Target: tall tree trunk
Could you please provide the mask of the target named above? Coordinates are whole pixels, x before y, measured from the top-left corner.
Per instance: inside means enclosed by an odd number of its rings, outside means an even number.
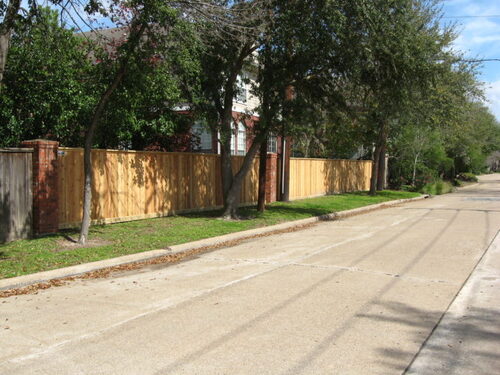
[[[252,167],[253,161],[262,144],[262,136],[257,136],[252,143],[250,149],[245,156],[243,163],[240,169],[233,178],[232,184],[224,199],[224,211],[223,216],[226,220],[231,218],[237,219],[238,215],[237,211],[239,206],[241,189],[244,179]]]
[[[222,186],[223,198],[225,199],[226,195],[230,189],[233,182],[232,157],[231,156],[231,137],[233,136],[232,121],[233,123],[232,112],[232,104],[229,108],[225,108],[221,123],[220,139],[221,151],[221,172]]]
[[[261,143],[259,158],[260,156],[259,165],[259,179],[258,202],[258,212],[265,212],[266,195],[267,165],[267,150],[268,144],[267,139]]]
[[[91,220],[91,210],[92,188],[93,177],[92,168],[91,153],[95,131],[101,118],[105,108],[112,95],[122,80],[125,74],[125,69],[121,69],[117,73],[114,79],[100,99],[92,117],[90,125],[85,135],[84,158],[84,183],[83,206],[83,216],[79,239],[79,244],[85,244],[88,238],[88,234]]]
[[[419,157],[419,153],[420,152],[416,153],[413,164],[412,181],[412,186],[415,186],[416,182],[416,175],[417,165]]]
[[[5,15],[3,20],[0,24],[0,89],[1,91],[5,69],[10,42],[12,32],[15,24],[15,20],[20,9],[21,0],[10,0],[6,10]]]
[[[384,143],[381,147],[381,149],[378,161],[379,165],[378,167],[377,188],[380,191],[385,189],[386,188],[385,184],[386,180],[385,176],[386,174],[386,144],[384,141]]]
[[[388,125],[386,120],[382,120],[379,130],[379,133],[373,157],[372,174],[370,182],[370,188],[369,195],[376,195],[377,187],[378,187],[379,169],[380,164],[381,154],[385,148],[387,140]]]
[[[113,79],[105,91],[100,98],[92,116],[91,122],[85,136],[84,157],[84,182],[83,205],[82,222],[78,243],[83,244],[87,242],[91,218],[92,183],[93,179],[91,153],[95,131],[100,121],[104,111],[112,95],[123,80],[125,76],[129,61],[143,34],[146,26],[143,24],[140,28],[130,34],[131,45],[130,49],[125,57],[121,61],[117,71]],[[134,30],[133,26],[131,29]]]
[[[239,200],[239,193],[241,189],[242,178],[240,182],[237,177],[245,166],[246,156],[243,165],[238,173],[233,177],[230,146],[232,133],[232,125],[233,121],[232,112],[235,90],[234,86],[236,82],[239,72],[241,72],[245,58],[251,55],[256,48],[253,42],[245,45],[240,52],[238,57],[235,62],[224,86],[224,93],[223,104],[219,111],[221,118],[220,130],[221,141],[221,172],[224,207],[223,218],[238,218],[237,211]],[[250,168],[251,163],[245,171],[245,176]],[[259,142],[253,156],[258,151]],[[256,141],[254,140],[251,149]]]
[[[370,189],[369,194],[372,195],[376,195],[377,185],[379,161],[380,155],[381,150],[379,145],[376,145],[373,157],[372,171],[371,175],[370,184]]]
[[[291,145],[287,142],[286,138],[285,125],[282,129],[281,164],[281,201],[285,202],[289,202],[289,194],[290,174],[289,167],[290,169],[289,157],[291,154]],[[285,103],[290,102],[294,100],[296,95],[295,91],[295,87],[292,85],[286,85],[284,95]],[[289,113],[284,115],[285,118],[290,117]]]
[[[290,168],[289,157],[290,149],[291,145],[287,142],[284,132],[282,136],[281,153],[281,161],[280,159],[281,167],[281,194],[280,201],[285,202],[289,202],[289,185],[290,179],[289,166]]]

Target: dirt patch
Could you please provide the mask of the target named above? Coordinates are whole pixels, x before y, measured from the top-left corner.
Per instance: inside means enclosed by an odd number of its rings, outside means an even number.
[[[87,241],[84,245],[80,244],[77,240],[72,238],[68,236],[63,239],[57,240],[57,248],[52,251],[57,252],[62,252],[74,250],[82,248],[90,248],[103,246],[112,244],[113,242],[97,238],[92,239]]]

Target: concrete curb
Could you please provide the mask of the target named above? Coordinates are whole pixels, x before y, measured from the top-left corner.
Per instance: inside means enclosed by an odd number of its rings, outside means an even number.
[[[183,244],[171,246],[170,248],[150,251],[113,258],[105,260],[88,263],[27,275],[0,280],[0,290],[16,289],[30,285],[68,277],[78,276],[83,274],[116,266],[147,261],[164,256],[181,253],[206,247],[213,247],[222,246],[228,242],[241,241],[252,238],[259,235],[268,235],[285,230],[300,227],[322,221],[329,221],[336,220],[402,204],[421,200],[429,198],[429,194],[414,198],[395,200],[362,207],[358,208],[290,222],[223,235]]]
[[[491,329],[496,325],[493,316],[498,317],[498,306],[500,271],[500,231],[498,231],[449,305],[404,372],[403,375],[440,373],[446,370],[451,363],[459,363],[470,362],[463,368],[475,368],[477,363],[481,362],[481,373],[495,373],[495,361],[484,355],[489,345],[494,342],[495,332]],[[479,337],[476,327],[477,322],[482,322],[481,329],[484,330]],[[500,321],[497,317],[496,322]]]

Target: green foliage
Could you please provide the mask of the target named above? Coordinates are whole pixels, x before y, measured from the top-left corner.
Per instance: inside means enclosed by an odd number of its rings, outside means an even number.
[[[419,191],[425,194],[436,195],[446,194],[451,192],[453,191],[453,187],[451,183],[447,181],[444,181],[440,179],[437,179],[437,180],[431,183],[425,184]]]
[[[75,36],[73,31],[60,24],[57,12],[48,8],[40,8],[30,23],[22,23],[12,38],[0,100],[0,146],[17,146],[21,140],[37,138],[57,139],[66,145],[76,145],[81,142],[83,127],[90,109],[95,103],[94,91],[95,83],[92,78],[94,71],[87,54],[88,48],[82,39]]]
[[[106,88],[117,67],[116,60],[123,46],[119,33],[115,32],[110,39],[96,37],[97,33],[78,34],[61,23],[57,11],[41,7],[29,22],[19,24],[9,51],[3,89],[0,95],[0,146],[17,146],[22,140],[40,138],[57,140],[64,146],[82,147],[86,128],[100,95]],[[176,132],[185,132],[191,119],[185,116],[180,116],[173,110],[179,103],[196,102],[199,82],[199,44],[196,39],[193,24],[179,20],[171,23],[168,34],[164,32],[159,36],[150,36],[137,52],[138,58],[131,62],[124,82],[116,91],[106,109],[94,141],[94,146],[109,148],[142,148],[153,145],[160,149],[168,149],[175,141],[169,137]],[[176,13],[170,9],[159,10],[159,19],[176,17]]]
[[[103,148],[130,148],[140,150],[144,148],[173,151],[176,142],[173,134],[186,134],[193,119],[185,114],[179,114],[175,109],[179,104],[188,102],[195,104],[198,100],[200,69],[198,54],[199,46],[194,36],[192,26],[180,21],[174,25],[164,39],[155,41],[154,51],[141,51],[136,59],[130,62],[124,80],[113,96],[101,121],[94,144]],[[100,60],[99,67],[102,77],[108,77],[115,68],[113,59],[108,56]]]
[[[457,177],[458,180],[469,182],[478,182],[478,179],[476,175],[472,173],[467,172],[463,172],[457,175]]]

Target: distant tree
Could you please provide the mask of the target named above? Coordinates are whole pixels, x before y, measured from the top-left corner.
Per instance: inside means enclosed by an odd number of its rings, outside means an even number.
[[[351,2],[348,11],[350,39],[353,43],[352,52],[352,62],[358,70],[356,80],[364,93],[363,106],[367,112],[365,119],[367,128],[372,135],[375,146],[370,192],[373,195],[381,186],[384,165],[383,161],[389,136],[395,127],[401,125],[397,118],[412,104],[414,96],[426,91],[431,86],[440,68],[440,62],[449,58],[448,47],[453,38],[452,29],[442,29],[439,23],[440,12],[436,1],[412,0],[393,1],[389,0],[376,0],[369,2]]]

